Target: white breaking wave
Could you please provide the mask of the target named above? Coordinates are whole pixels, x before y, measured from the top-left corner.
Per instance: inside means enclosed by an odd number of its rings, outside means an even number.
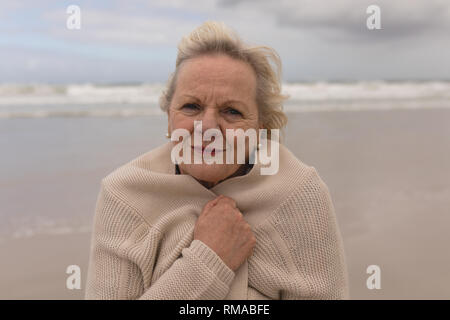
[[[450,82],[435,81],[417,82],[406,81],[402,82],[370,81],[362,81],[353,83],[325,82],[306,83],[300,84],[295,83],[283,84],[283,90],[290,95],[293,100],[300,101],[353,100],[393,100],[436,99],[450,99]]]
[[[22,110],[4,110],[0,105],[0,118],[39,118],[62,117],[128,117],[147,116],[162,115],[163,113],[160,109],[139,107],[133,108],[122,106],[122,108],[106,108],[108,107],[99,108],[93,107],[88,109],[80,107],[80,109],[69,109],[61,108],[61,110],[54,110],[44,109],[44,106],[39,105],[38,107],[32,108],[25,108],[21,107]]]
[[[38,84],[24,85],[6,84],[0,85],[0,105],[46,105],[50,104],[65,105],[76,104],[74,105],[109,104],[128,104],[157,103],[164,86],[157,83],[155,84],[117,85],[72,84],[70,85],[58,85]]]
[[[3,225],[0,228],[0,243],[6,240],[28,238],[38,235],[65,235],[70,234],[91,232],[92,226],[90,221],[82,221],[78,219],[61,219],[38,216],[14,216],[12,217],[4,217]]]
[[[40,84],[21,85],[15,84],[0,84],[0,118],[36,118],[59,117],[125,117],[163,115],[158,104],[159,98],[165,86],[160,83],[144,83],[132,85],[107,85],[85,84],[56,85]],[[360,110],[378,110],[412,108],[450,108],[450,82],[438,81],[412,82],[361,81],[359,82],[331,82],[287,83],[283,84],[283,92],[290,96],[285,105],[285,111],[292,112],[332,111],[347,110],[351,111]]]

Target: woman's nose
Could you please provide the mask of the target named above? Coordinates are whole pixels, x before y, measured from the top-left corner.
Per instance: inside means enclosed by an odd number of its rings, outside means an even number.
[[[209,129],[214,128],[220,129],[219,128],[219,122],[217,110],[214,109],[216,108],[206,108],[206,109],[203,113],[201,118],[199,120],[203,121],[202,122],[202,130],[203,132]]]

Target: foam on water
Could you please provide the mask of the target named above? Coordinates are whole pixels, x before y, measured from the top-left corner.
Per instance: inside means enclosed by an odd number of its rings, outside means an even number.
[[[88,84],[57,85],[41,84],[20,85],[16,84],[0,84],[0,118],[31,118],[54,117],[126,117],[159,115],[163,113],[159,108],[158,103],[160,95],[165,86],[160,83],[148,83],[129,85],[98,85]],[[347,110],[380,110],[404,108],[419,108],[450,107],[450,82],[438,81],[414,82],[409,81],[397,82],[375,81],[361,81],[359,82],[329,82],[287,83],[283,84],[283,92],[291,97],[285,102],[285,111],[292,112],[332,111]]]
[[[88,222],[80,223],[80,221],[71,221],[69,218],[64,221],[48,218],[39,218],[22,216],[18,218],[12,217],[6,218],[9,226],[7,230],[0,230],[0,243],[10,240],[31,238],[38,235],[65,235],[91,232],[92,227]]]

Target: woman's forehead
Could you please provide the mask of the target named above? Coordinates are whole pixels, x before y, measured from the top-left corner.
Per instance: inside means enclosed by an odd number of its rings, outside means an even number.
[[[227,83],[228,82],[248,82],[252,80],[256,80],[252,67],[248,64],[242,61],[222,55],[215,55],[213,56],[202,56],[185,61],[180,68],[178,75],[178,80],[187,80],[202,83],[200,82],[207,83],[211,81]]]
[[[179,71],[177,79],[177,91],[179,96],[190,95],[194,95],[201,99],[205,98],[214,92],[217,95],[224,96],[228,99],[241,99],[247,96],[254,96],[256,85],[256,79],[252,69],[249,65],[244,62],[230,58],[203,57],[199,57],[186,62]]]

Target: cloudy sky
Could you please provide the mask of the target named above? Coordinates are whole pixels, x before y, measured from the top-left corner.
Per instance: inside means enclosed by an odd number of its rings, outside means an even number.
[[[189,0],[148,0],[98,1],[2,0],[0,7],[0,83],[23,83],[38,82],[59,83],[82,82],[114,83],[121,82],[153,81],[164,82],[174,67],[177,44],[181,37],[206,20],[220,20],[235,29],[247,43],[271,45],[279,52],[283,63],[283,78],[287,81],[402,79],[450,79],[450,0],[444,0],[267,0]],[[367,7],[373,3],[381,8],[381,30],[370,30],[366,27]],[[70,30],[65,26],[69,15],[66,11],[69,5],[78,5],[81,10],[81,30]]]

